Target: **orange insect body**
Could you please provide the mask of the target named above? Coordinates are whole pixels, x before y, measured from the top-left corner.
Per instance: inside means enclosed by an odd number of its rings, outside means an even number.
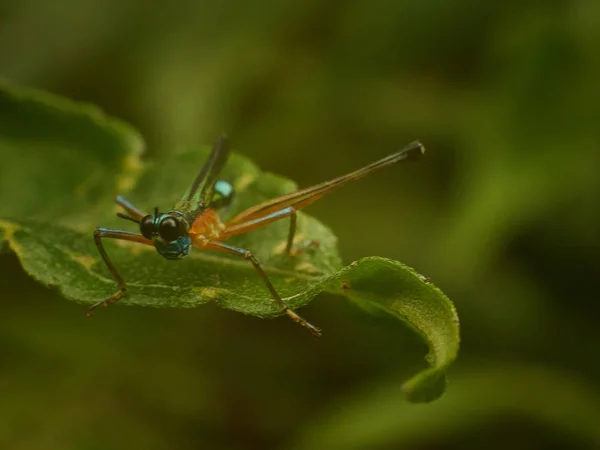
[[[199,247],[204,247],[208,241],[216,241],[221,240],[221,234],[225,227],[224,223],[223,223],[214,209],[206,209],[193,223],[189,231],[189,234],[194,244]]]

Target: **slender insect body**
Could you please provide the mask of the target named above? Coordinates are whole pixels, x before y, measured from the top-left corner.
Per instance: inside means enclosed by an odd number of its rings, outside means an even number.
[[[234,194],[232,184],[216,178],[228,159],[227,136],[222,136],[215,144],[204,166],[185,195],[169,213],[159,213],[156,208],[153,214],[145,214],[123,198],[118,196],[116,202],[129,214],[118,213],[119,217],[138,223],[141,234],[118,230],[98,228],[94,234],[94,239],[101,255],[119,287],[118,291],[108,298],[91,306],[88,310],[88,317],[96,307],[113,303],[123,296],[126,289],[125,283],[110,260],[101,239],[120,239],[154,246],[160,255],[170,260],[181,259],[188,255],[192,246],[205,250],[215,251],[244,258],[253,265],[262,279],[271,297],[290,318],[311,331],[314,336],[320,336],[321,331],[286,306],[257,260],[250,251],[223,243],[229,237],[249,232],[288,217],[290,224],[286,252],[292,257],[293,239],[296,231],[297,211],[307,206],[350,181],[357,180],[374,171],[401,161],[415,160],[425,152],[421,143],[414,142],[397,152],[376,162],[341,177],[267,201],[243,211],[227,222],[221,220],[216,210],[229,204]]]

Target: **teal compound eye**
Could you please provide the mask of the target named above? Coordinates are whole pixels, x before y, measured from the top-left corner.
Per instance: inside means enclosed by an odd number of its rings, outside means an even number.
[[[223,180],[218,180],[215,184],[214,193],[209,207],[212,209],[220,209],[230,205],[234,196],[234,189],[232,184],[227,181]]]

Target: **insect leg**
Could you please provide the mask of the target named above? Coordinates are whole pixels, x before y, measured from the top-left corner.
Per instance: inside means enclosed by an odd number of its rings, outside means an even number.
[[[296,232],[297,220],[297,213],[295,207],[286,207],[281,210],[270,213],[261,217],[257,217],[247,221],[230,225],[227,223],[225,224],[226,228],[222,232],[220,236],[223,239],[236,235],[246,233],[255,229],[259,228],[286,217],[290,217],[290,224],[286,248],[286,253],[290,254],[293,244],[294,237]]]
[[[102,238],[107,238],[131,241],[148,245],[153,245],[151,241],[136,233],[118,230],[102,228],[96,228],[94,232],[94,241],[106,265],[117,283],[119,290],[105,300],[96,303],[89,307],[87,311],[87,315],[89,318],[92,314],[94,309],[100,306],[106,306],[117,301],[124,293],[126,289],[126,284],[113,265],[102,243]]]
[[[286,248],[286,253],[290,256],[294,238],[296,232],[297,216],[296,210],[292,207],[288,207],[291,211],[290,216],[290,226],[289,230],[287,243]]]
[[[291,309],[287,307],[273,286],[260,264],[250,251],[235,247],[215,241],[210,241],[201,247],[208,250],[214,250],[237,256],[242,257],[249,261],[259,273],[272,297],[285,314],[302,326],[306,328],[312,333],[314,337],[321,337],[321,330],[307,321]]]

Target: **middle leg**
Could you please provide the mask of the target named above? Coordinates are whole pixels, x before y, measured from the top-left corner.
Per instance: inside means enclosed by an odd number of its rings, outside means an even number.
[[[253,256],[251,252],[246,250],[218,242],[214,241],[210,241],[201,247],[207,250],[214,250],[237,256],[242,257],[251,262],[251,263],[259,273],[272,297],[285,314],[289,316],[293,320],[310,331],[314,337],[321,337],[321,330],[303,318],[294,311],[287,307],[273,286],[257,259]]]

